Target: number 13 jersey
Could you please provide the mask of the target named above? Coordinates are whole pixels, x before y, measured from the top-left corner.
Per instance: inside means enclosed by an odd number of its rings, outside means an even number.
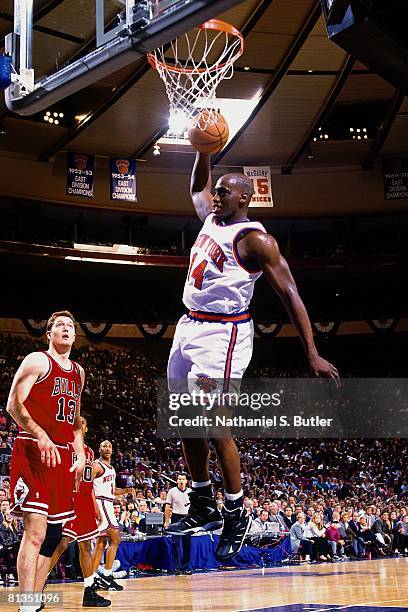
[[[77,363],[73,361],[70,362],[70,369],[63,369],[47,352],[43,352],[48,358],[49,363],[47,372],[33,384],[24,404],[33,420],[40,425],[55,444],[63,445],[74,440],[73,426],[81,392],[81,382],[80,369]],[[20,438],[27,436],[26,432],[20,430]]]
[[[255,281],[260,277],[262,273],[246,269],[239,256],[237,245],[238,241],[246,234],[254,230],[267,232],[260,222],[245,221],[225,225],[211,213],[206,219],[194,245],[191,250],[190,264],[183,295],[183,302],[188,309],[195,311],[203,311],[213,313],[234,314],[248,309],[253,293]]]

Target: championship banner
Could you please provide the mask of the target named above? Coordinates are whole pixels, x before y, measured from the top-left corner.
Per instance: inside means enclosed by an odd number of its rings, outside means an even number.
[[[252,198],[250,206],[263,207],[273,207],[273,202],[271,180],[271,167],[243,167],[244,174],[253,180],[255,192]]]
[[[340,323],[339,321],[322,321],[318,322],[312,322],[312,327],[314,332],[318,335],[327,336],[336,334],[339,327]]]
[[[94,156],[90,155],[78,154],[68,152],[67,157],[67,176],[66,195],[81,197],[93,198],[94,168]]]
[[[114,158],[110,158],[110,200],[122,200],[126,201],[137,202],[136,187],[136,160],[132,159]]]
[[[151,337],[150,338],[154,337],[158,338],[162,337],[167,329],[168,324],[162,323],[158,323],[156,324],[152,323],[150,324],[137,324],[137,326],[140,331],[145,338]]]
[[[268,337],[266,336],[272,337],[276,336],[282,328],[282,323],[258,323],[254,321],[254,328],[258,335],[262,337]]]
[[[370,320],[372,319],[367,320],[368,323],[371,329],[377,333],[389,333],[393,332],[396,328],[399,322],[399,318],[386,318],[388,319]]]
[[[103,323],[96,321],[89,322],[80,322],[81,327],[87,337],[96,340],[103,339],[101,338],[105,337],[112,327],[112,323]]]
[[[46,332],[47,320],[35,319],[22,319],[25,326],[31,335],[39,337],[45,334]]]
[[[393,199],[408,199],[408,158],[393,158],[389,159],[383,159],[384,192],[384,198],[388,200]]]

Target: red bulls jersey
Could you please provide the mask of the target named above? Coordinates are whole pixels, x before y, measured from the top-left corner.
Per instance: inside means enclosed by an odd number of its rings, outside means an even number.
[[[81,379],[79,365],[71,360],[69,369],[62,368],[48,353],[44,352],[49,362],[48,370],[33,386],[24,404],[34,421],[40,425],[55,444],[66,444],[74,440],[73,426],[81,392]],[[23,430],[18,437],[30,436]]]
[[[224,225],[218,221],[214,215],[210,214],[206,219],[194,245],[191,250],[190,265],[184,289],[183,300],[186,307],[194,311],[204,311],[212,313],[234,314],[248,309],[253,293],[255,281],[261,276],[261,272],[248,271],[239,257],[237,243],[242,236],[251,231],[256,230],[266,232],[265,228],[258,222],[248,221]]]
[[[92,475],[92,466],[94,459],[94,452],[90,447],[85,444],[84,447],[85,452],[86,462],[83,472],[82,478],[80,484],[78,493],[82,495],[88,496],[92,495],[93,488]],[[76,451],[73,451],[72,461],[73,465],[77,459]]]

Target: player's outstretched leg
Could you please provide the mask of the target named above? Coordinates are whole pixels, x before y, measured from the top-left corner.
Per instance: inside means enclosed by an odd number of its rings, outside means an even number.
[[[179,521],[170,525],[165,532],[170,535],[179,535],[195,533],[203,531],[213,531],[221,528],[223,524],[222,517],[213,498],[201,495],[194,489],[189,495],[190,503],[188,514]]]
[[[193,479],[192,484],[192,491],[189,495],[190,503],[188,514],[179,521],[170,525],[165,532],[170,535],[180,535],[205,531],[213,531],[222,527],[223,521],[214,499],[208,470],[209,448],[207,439],[196,438],[198,439],[187,439],[183,440],[183,448],[185,457],[191,474]]]
[[[251,527],[252,519],[247,513],[243,505],[243,492],[241,488],[240,469],[240,459],[237,447],[233,439],[229,437],[221,438],[212,439],[223,475],[225,494],[225,499],[223,513],[224,523],[222,532],[217,547],[215,555],[216,559],[220,562],[224,562],[234,557],[241,549],[245,539]]]

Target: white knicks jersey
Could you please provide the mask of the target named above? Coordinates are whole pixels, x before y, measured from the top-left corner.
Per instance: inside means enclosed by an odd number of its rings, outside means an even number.
[[[116,476],[116,472],[114,468],[97,458],[94,462],[99,464],[104,470],[102,474],[93,480],[94,493],[96,498],[109,501],[113,501],[115,498]]]
[[[237,246],[238,239],[253,230],[266,231],[262,224],[258,222],[246,221],[224,225],[211,213],[206,219],[194,245],[191,250],[189,269],[184,289],[183,300],[186,307],[191,310],[225,314],[234,314],[248,309],[253,293],[255,281],[261,276],[262,272],[252,272],[246,269],[240,261]]]

